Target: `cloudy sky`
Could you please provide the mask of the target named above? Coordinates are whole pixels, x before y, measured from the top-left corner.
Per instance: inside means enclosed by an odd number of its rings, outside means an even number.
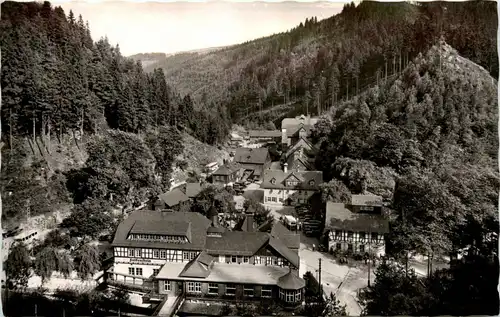
[[[61,5],[67,14],[72,10],[77,17],[80,13],[84,20],[88,20],[92,34],[93,39],[97,40],[106,35],[112,44],[119,43],[122,54],[127,56],[138,53],[153,52],[163,52],[167,53],[235,44],[272,34],[285,31],[297,25],[308,17],[316,16],[318,20],[329,17],[340,12],[344,3],[340,0],[335,2],[312,2],[305,0],[294,2],[271,1],[265,2],[255,2],[247,0],[231,1],[210,1],[174,2],[163,0],[163,2],[141,1],[98,1],[94,0],[78,1],[56,0],[51,2],[54,6]]]

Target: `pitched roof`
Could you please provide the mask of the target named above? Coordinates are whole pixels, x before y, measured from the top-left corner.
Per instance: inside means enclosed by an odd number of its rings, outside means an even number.
[[[268,149],[266,148],[238,148],[235,154],[234,161],[240,163],[245,164],[243,163],[252,164],[264,164],[266,161],[269,154]]]
[[[185,194],[190,198],[192,198],[197,197],[202,190],[201,184],[199,183],[186,183],[186,190]]]
[[[272,237],[270,237],[268,244],[294,266],[298,268],[300,263],[300,259],[297,253],[288,248],[282,241],[276,238]]]
[[[276,138],[281,137],[282,133],[280,130],[250,130],[248,133],[248,135],[252,138],[260,138],[258,137],[267,138]]]
[[[172,207],[177,205],[181,202],[190,200],[189,199],[189,198],[180,188],[176,188],[166,193],[159,195],[159,199],[165,203],[168,207]]]
[[[299,164],[303,165],[307,170],[312,170],[313,168],[312,164],[310,164],[307,157],[303,155],[301,157],[297,152],[293,152],[292,154],[288,156],[288,158],[286,162],[288,164],[288,168],[291,170],[295,170],[296,169],[295,165]]]
[[[315,147],[314,146],[311,142],[304,138],[300,138],[293,146],[288,149],[285,155],[285,158],[287,158],[293,153],[299,149],[301,148],[306,150],[314,152],[315,151]]]
[[[383,199],[381,196],[373,195],[352,195],[351,202],[352,205],[361,206],[382,206],[383,204]]]
[[[369,231],[381,233],[385,233],[389,232],[389,222],[384,216],[376,214],[354,213],[347,208],[343,203],[334,203],[328,200],[326,207],[325,228],[363,232],[369,232]]]
[[[194,259],[189,262],[188,263],[179,275],[181,277],[186,277],[205,278],[210,275],[211,264],[214,262],[214,258],[203,251]]]
[[[240,219],[239,220],[233,229],[235,231],[239,231],[252,232],[257,231],[257,225],[254,219],[252,222],[253,224],[253,227],[251,231],[248,230],[249,226],[249,221],[247,216],[245,216]]]
[[[191,238],[191,224],[187,222],[172,221],[166,220],[137,220],[133,225],[129,233],[136,234],[154,234],[161,235],[182,236],[187,237],[189,241]]]
[[[286,247],[290,248],[291,249],[299,249],[300,247],[300,234],[294,233],[289,230],[280,222],[275,220],[270,233],[271,235],[272,236],[282,241]]]
[[[264,170],[263,181],[260,187],[268,189],[296,189],[315,190],[319,188],[318,186],[323,182],[323,175],[321,171],[289,171],[285,172],[281,170]],[[287,186],[285,181],[290,177],[294,177],[299,180],[299,184],[295,186]],[[314,182],[314,186],[308,183],[313,180]],[[270,182],[274,179],[274,183]]]
[[[223,165],[212,174],[215,175],[230,175],[237,171],[240,171],[242,168],[240,164],[236,162],[230,162]]]
[[[206,249],[207,253],[212,254],[251,256],[255,254],[269,239],[268,233],[258,232],[228,231],[230,232],[224,232],[221,237],[206,237]]]
[[[292,118],[286,118],[282,120],[281,125],[281,129],[286,129],[292,131],[297,131],[299,126],[302,124],[306,127],[313,126],[317,123],[319,119],[316,117],[312,117],[303,115]]]
[[[113,246],[136,247],[166,248],[175,246],[176,249],[195,250],[203,250],[205,246],[207,229],[210,225],[210,220],[198,213],[192,212],[173,212],[169,213],[157,211],[148,211],[140,210],[131,213],[126,219],[119,224],[112,244]],[[191,238],[188,243],[179,243],[164,241],[148,241],[128,240],[127,237],[136,223],[140,223],[139,228],[144,231],[149,227],[158,232],[160,230],[158,223],[165,224],[174,224],[174,227],[189,224],[191,233]],[[163,227],[164,234],[168,234],[173,230],[180,230],[169,226]]]
[[[277,286],[281,288],[281,289],[292,290],[297,290],[305,287],[306,284],[304,280],[292,272],[291,271],[286,274],[278,279]]]

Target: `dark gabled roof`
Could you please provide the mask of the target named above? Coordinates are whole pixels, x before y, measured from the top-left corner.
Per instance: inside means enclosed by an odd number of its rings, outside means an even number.
[[[198,213],[192,212],[171,212],[169,213],[157,211],[148,211],[141,210],[130,213],[128,218],[121,222],[118,227],[112,244],[113,246],[134,247],[166,248],[175,246],[175,249],[196,250],[203,250],[205,246],[207,229],[210,225],[210,220]],[[172,223],[176,224],[185,223],[190,224],[191,238],[188,243],[179,243],[164,241],[148,241],[126,240],[135,223],[143,222],[141,230],[146,230],[150,224],[154,230],[158,230],[156,223]],[[166,227],[165,232],[178,229]]]
[[[315,125],[317,123],[318,119],[317,117],[313,117],[301,115],[294,118],[286,118],[282,120],[281,125],[281,129],[286,129],[288,134],[290,130],[290,134],[295,134],[299,129],[301,125],[305,127],[303,128],[309,129]]]
[[[234,162],[237,162],[243,164],[262,164],[266,163],[269,153],[267,148],[237,148],[234,158]]]
[[[290,290],[298,290],[305,287],[306,284],[304,280],[292,272],[291,271],[286,274],[278,279],[277,286],[281,288],[281,289]]]
[[[180,188],[176,188],[166,193],[159,195],[159,199],[165,203],[168,207],[172,207],[177,205],[181,202],[190,200],[189,199],[189,198]]]
[[[282,133],[280,130],[250,130],[248,133],[249,137],[254,138],[276,138],[281,137]]]
[[[300,138],[293,146],[288,149],[285,155],[286,159],[287,158],[293,153],[299,149],[301,148],[306,150],[314,152],[315,150],[313,144],[306,139],[304,138]]]
[[[268,233],[258,232],[228,231],[230,232],[224,232],[221,237],[206,237],[206,249],[207,253],[212,254],[230,255],[251,256],[255,254],[269,239]]]
[[[186,190],[185,194],[190,198],[194,198],[197,197],[202,190],[201,184],[199,183],[186,183]]]
[[[238,221],[233,229],[235,231],[243,231],[248,232],[248,227],[249,225],[248,220],[249,222],[248,217],[245,216]],[[253,223],[253,230],[250,232],[257,231],[257,226],[254,220]]]
[[[212,263],[214,262],[214,258],[208,254],[204,250],[194,259],[189,262],[178,276],[183,277],[205,278],[209,276]]]
[[[325,229],[342,230],[361,232],[368,232],[370,231],[380,233],[385,233],[389,232],[389,221],[382,215],[376,214],[354,213],[347,208],[343,203],[334,203],[328,200],[326,206]]]
[[[352,205],[359,206],[382,206],[383,204],[383,199],[381,196],[373,195],[352,195],[351,202]]]
[[[242,168],[240,164],[236,162],[230,162],[221,166],[218,170],[213,173],[213,175],[230,175],[241,170]]]
[[[321,171],[303,171],[299,172],[295,171],[289,171],[285,172],[281,170],[264,170],[263,181],[260,187],[268,189],[296,189],[315,190],[319,188],[319,185],[323,183],[323,175]],[[301,182],[296,186],[291,187],[286,185],[285,180],[291,176],[296,178]],[[309,182],[314,179],[314,185],[310,186]],[[275,184],[271,183],[271,179],[275,179]]]
[[[307,157],[305,156],[301,156],[297,155],[297,152],[294,152],[290,155],[289,155],[287,160],[286,161],[289,170],[294,170],[296,165],[297,164],[301,164],[308,170],[313,170],[313,166],[309,162]]]
[[[270,246],[281,255],[295,267],[298,268],[300,263],[300,259],[297,253],[288,248],[282,241],[276,238],[270,236],[268,244]]]
[[[191,240],[191,224],[186,222],[180,222],[164,220],[155,220],[151,221],[147,220],[137,220],[133,225],[129,233],[136,234],[154,234],[158,235],[179,236],[183,236],[188,238],[188,240]]]
[[[277,221],[275,221],[272,227],[270,234],[274,237],[280,240],[284,243],[284,245],[290,249],[299,249],[300,247],[300,234],[294,233],[287,229],[281,222]]]
[[[194,259],[187,264],[179,275],[179,277],[203,278],[209,277],[210,273],[210,267],[197,261]]]

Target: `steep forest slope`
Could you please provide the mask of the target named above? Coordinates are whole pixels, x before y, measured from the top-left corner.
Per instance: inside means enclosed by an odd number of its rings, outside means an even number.
[[[496,78],[498,74],[498,63],[496,51],[497,3],[492,1],[397,3],[364,1],[357,6],[349,3],[339,15],[320,21],[315,18],[308,19],[293,30],[206,54],[181,54],[172,56],[154,66],[165,68],[167,81],[182,93],[189,93],[196,102],[203,105],[215,102],[221,102],[228,107],[229,114],[234,122],[243,122],[249,119],[261,122],[273,121],[278,122],[283,116],[306,112],[315,114],[376,84],[384,78],[399,74],[418,53],[426,51],[441,36],[463,56],[486,68]],[[275,111],[260,112],[264,109],[274,109]]]
[[[220,111],[194,110],[189,96],[183,98],[168,85],[161,70],[144,73],[141,63],[122,57],[118,46],[113,48],[106,39],[93,42],[88,27],[81,16],[76,18],[70,10],[68,17],[61,7],[53,8],[49,2],[39,3],[2,2],[0,42],[2,49],[1,81],[2,87],[2,171],[1,176],[3,207],[2,219],[14,221],[38,214],[43,214],[63,206],[65,210],[92,198],[98,207],[100,201],[112,202],[110,208],[120,206],[124,209],[139,205],[159,192],[167,189],[176,158],[183,153],[183,141],[194,137],[204,143],[217,144],[227,139],[229,125],[222,107]],[[206,146],[202,153],[190,152],[184,156],[188,167],[198,159],[196,155],[205,156],[212,152],[211,146]]]
[[[419,54],[393,82],[386,82],[336,106],[322,116],[314,132],[314,138],[321,146],[316,165],[332,183],[343,182],[354,194],[365,190],[388,197],[392,202],[394,220],[389,238],[387,251],[390,256],[407,261],[408,254],[415,252],[432,255],[453,254],[461,250],[465,260],[454,265],[451,269],[438,272],[427,283],[435,283],[428,290],[412,293],[410,286],[387,286],[388,280],[380,280],[378,289],[366,289],[365,296],[368,315],[397,315],[498,314],[498,194],[500,187],[498,168],[498,116],[497,81],[482,67],[459,55],[457,51],[442,41],[424,54]],[[389,303],[386,299],[398,294],[400,302]],[[401,276],[388,278],[396,284],[396,278],[406,279],[404,271]],[[390,294],[377,293],[382,289],[391,289]],[[403,300],[414,301],[413,305],[402,304]],[[473,303],[466,298],[475,298]]]

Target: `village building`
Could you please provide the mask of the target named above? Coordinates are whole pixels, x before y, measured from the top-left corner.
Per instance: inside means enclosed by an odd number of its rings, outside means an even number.
[[[230,162],[223,165],[216,171],[212,175],[212,183],[218,185],[230,185],[234,183],[239,181],[243,175],[244,169],[239,163],[235,162]]]
[[[187,301],[191,299],[201,300],[234,301],[276,299],[281,301],[283,305],[295,307],[303,302],[305,281],[299,277],[300,260],[297,252],[290,250],[283,241],[266,232],[227,231],[220,226],[217,213],[212,209],[209,213],[210,220],[199,213],[189,212],[166,213],[155,211],[137,211],[133,213],[119,225],[113,243],[114,263],[107,273],[108,278],[115,282],[141,285],[159,296],[182,297]]]
[[[302,115],[294,118],[286,118],[282,120],[281,127],[282,136],[281,141],[282,145],[282,149],[285,150],[297,143],[301,139],[307,138],[310,134],[311,130],[317,122],[318,118]]]
[[[239,163],[244,170],[243,179],[244,182],[247,178],[257,180],[261,180],[264,170],[268,169],[271,163],[271,158],[269,152],[267,148],[237,148],[233,162]]]
[[[346,205],[342,203],[336,203],[329,201],[326,204],[325,229],[328,235],[328,247],[330,251],[339,250],[362,254],[369,253],[380,257],[385,255],[385,236],[389,231],[389,223],[382,213],[377,213],[373,212],[369,213],[354,211],[351,205]],[[377,206],[370,206],[375,208]]]
[[[264,203],[272,205],[292,205],[306,203],[311,196],[319,190],[319,186],[323,183],[323,175],[321,171],[305,171],[287,170],[287,163],[284,163],[284,170],[268,170],[264,171],[263,181],[260,187],[264,192]]]
[[[251,141],[256,142],[273,142],[273,141],[278,143],[282,141],[281,140],[282,135],[280,130],[251,130],[247,133]]]
[[[158,196],[158,198],[153,205],[153,209],[156,210],[174,209],[178,208],[179,204],[190,201],[190,199],[181,188],[177,187],[169,191]]]
[[[297,253],[299,252],[300,244],[300,233],[294,232],[296,231],[291,231],[287,228],[279,221],[275,219],[270,219],[257,228],[256,230],[262,232],[268,232],[272,236],[280,240],[291,250]]]
[[[305,138],[300,138],[297,143],[296,143],[285,152],[284,153],[281,160],[282,164],[287,163],[288,170],[309,171],[314,170],[314,162],[316,153],[316,149],[311,142],[310,142]]]

